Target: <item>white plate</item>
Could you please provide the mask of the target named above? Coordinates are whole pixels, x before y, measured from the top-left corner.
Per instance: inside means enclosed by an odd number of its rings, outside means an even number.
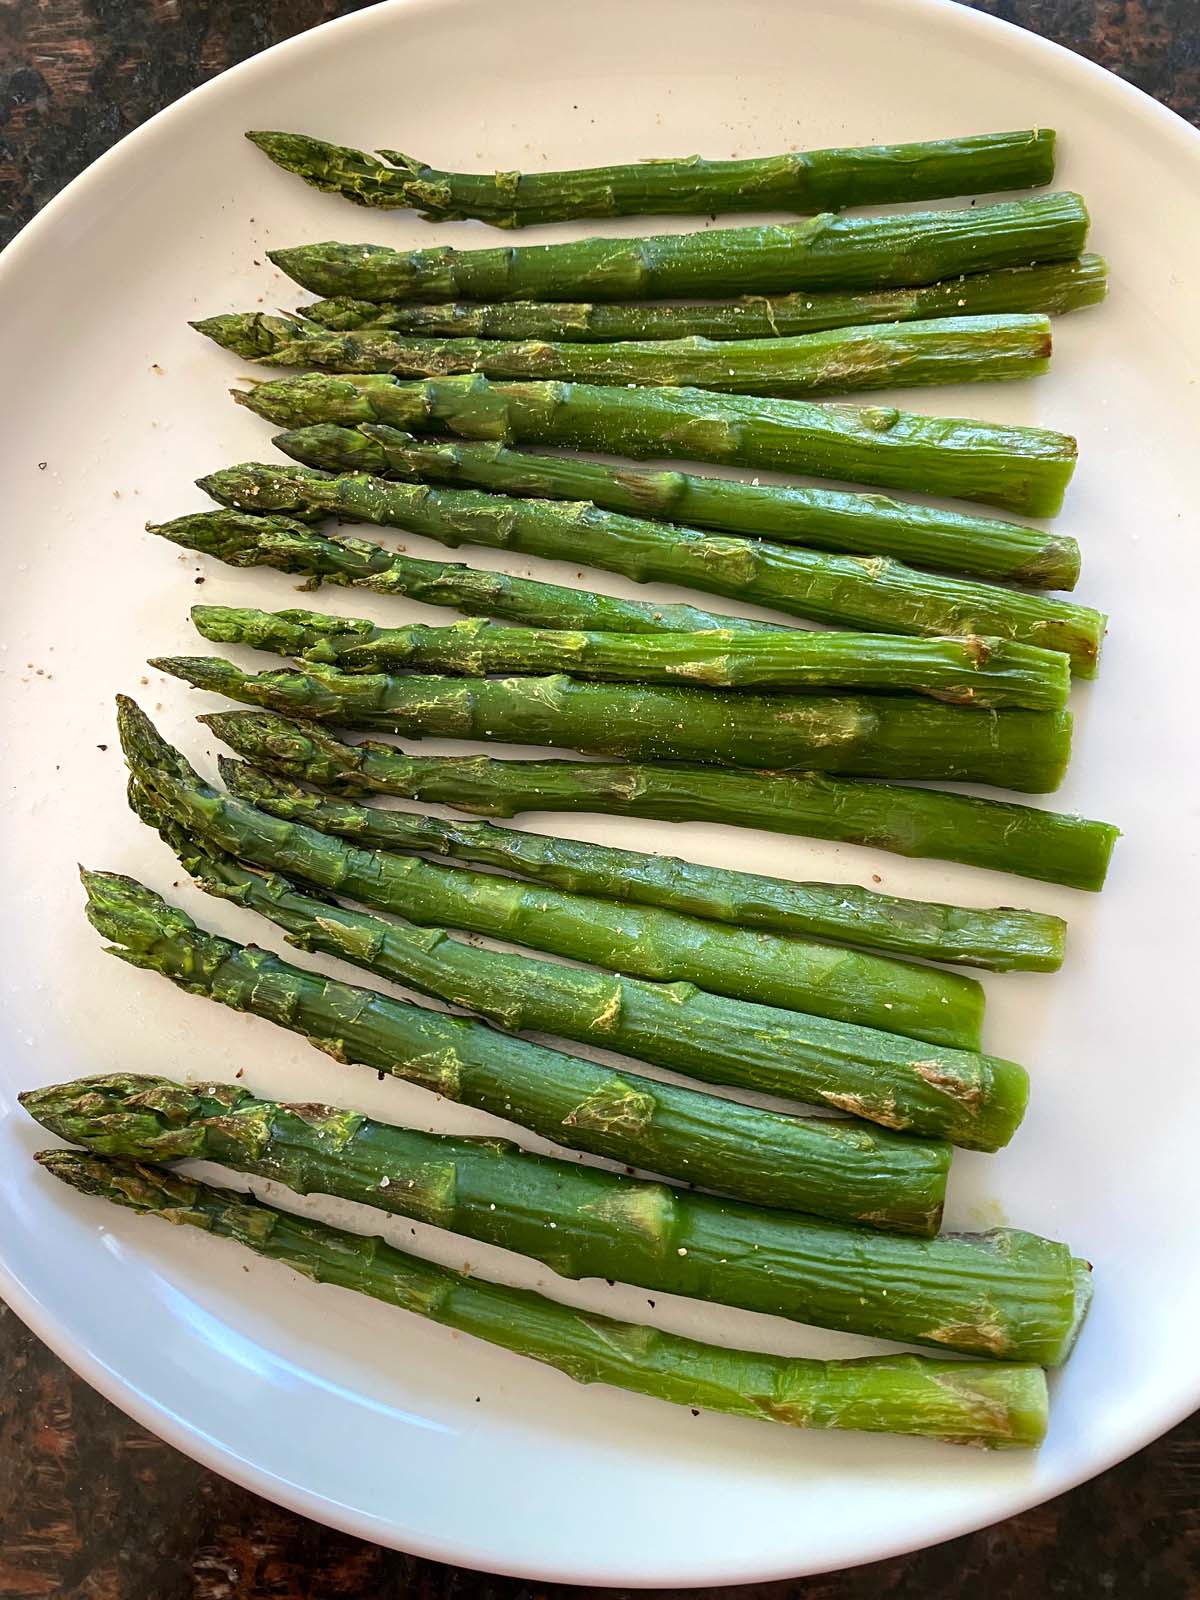
[[[0,270],[6,556],[0,725],[5,740],[3,1020],[0,1101],[0,1290],[55,1351],[134,1417],[211,1467],[289,1506],[373,1540],[479,1568],[601,1585],[719,1583],[835,1569],[949,1537],[1024,1509],[1108,1466],[1178,1420],[1199,1399],[1195,1036],[1199,794],[1191,669],[1200,558],[1194,474],[1200,371],[1200,141],[1183,123],[1116,79],[1031,36],[939,1],[609,0],[604,5],[413,3],[378,6],[276,48],[186,98],[100,160],[21,235]],[[197,599],[288,605],[292,591],[280,577],[209,569],[139,532],[143,521],[200,506],[196,474],[269,451],[265,426],[223,398],[238,365],[187,330],[189,316],[296,299],[261,254],[271,245],[333,237],[495,244],[489,229],[362,213],[277,172],[239,136],[246,127],[302,128],[358,144],[396,143],[447,165],[507,167],[928,137],[1041,123],[1062,130],[1061,184],[1085,191],[1114,274],[1110,303],[1060,324],[1055,373],[1035,384],[920,395],[926,409],[1061,425],[1081,435],[1083,461],[1061,522],[1086,548],[1082,597],[1116,613],[1100,685],[1078,694],[1078,753],[1060,803],[1121,822],[1127,831],[1103,899],[982,873],[726,829],[554,817],[548,827],[772,871],[872,880],[900,893],[1031,904],[1070,915],[1074,941],[1063,975],[989,980],[989,1044],[1033,1067],[1033,1109],[1010,1151],[957,1159],[951,1222],[974,1227],[1005,1219],[1066,1238],[1096,1260],[1098,1297],[1078,1352],[1054,1384],[1051,1436],[1039,1456],[985,1456],[920,1442],[797,1434],[595,1389],[356,1297],[316,1287],[210,1240],[126,1216],[57,1187],[27,1159],[44,1140],[14,1104],[19,1088],[104,1068],[231,1075],[273,1094],[327,1098],[426,1126],[478,1128],[488,1121],[328,1060],[267,1024],[231,1014],[108,959],[83,920],[75,860],[143,875],[210,925],[247,938],[264,929],[184,888],[163,849],[127,814],[110,710],[115,690],[133,691],[169,734],[208,761],[191,718],[202,698],[145,672],[147,654],[197,649],[184,614]],[[714,1338],[797,1352],[863,1351],[867,1343],[731,1312],[602,1285],[550,1285],[560,1297]],[[522,1283],[549,1277],[518,1259],[418,1229],[420,1248]],[[330,592],[320,603],[352,614],[373,609],[363,597]]]

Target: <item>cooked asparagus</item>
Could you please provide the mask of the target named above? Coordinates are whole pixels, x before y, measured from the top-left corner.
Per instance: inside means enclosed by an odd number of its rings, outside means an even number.
[[[680,584],[842,627],[914,635],[1002,637],[1068,654],[1077,676],[1094,676],[1107,619],[1095,610],[1046,596],[917,571],[883,557],[845,556],[650,522],[579,503],[511,499],[502,495],[391,482],[352,473],[322,480],[291,466],[245,464],[206,476],[200,485],[217,500],[251,512],[320,513],[421,533],[451,547],[466,543],[597,566],[640,581]],[[151,530],[193,546],[206,535],[193,515]]]
[[[323,1193],[413,1218],[538,1259],[565,1278],[609,1278],[862,1334],[933,1345],[972,1355],[1057,1365],[1067,1357],[1091,1295],[1090,1271],[1065,1245],[1006,1227],[984,1234],[908,1239],[748,1206],[523,1151],[507,1141],[422,1133],[328,1106],[286,1105],[225,1083],[179,1085],[164,1078],[115,1073],[20,1094],[24,1109],[57,1137],[105,1155],[156,1163],[198,1158],[280,1183],[301,1194]]]
[[[1036,1447],[1045,1435],[1047,1403],[1045,1376],[1037,1366],[937,1360],[912,1354],[823,1362],[738,1351],[559,1305],[539,1294],[495,1284],[403,1253],[380,1238],[362,1236],[271,1207],[243,1193],[224,1190],[149,1166],[66,1150],[52,1150],[36,1156],[44,1169],[84,1193],[233,1240],[260,1255],[286,1263],[312,1280],[346,1287],[557,1368],[579,1383],[603,1382],[667,1401],[797,1426],[853,1429],[926,1435],[940,1440],[999,1448]]]
[[[864,407],[719,394],[708,390],[524,382],[506,385],[475,376],[406,381],[382,374],[351,376],[310,373],[257,383],[234,397],[269,420],[289,429],[321,421],[354,425],[374,421],[419,431],[447,431],[490,440],[527,440],[635,457],[678,458],[763,468],[986,502],[1022,514],[1048,517],[1058,511],[1076,461],[1075,439],[1044,428],[919,415],[884,406]]]
[[[381,793],[449,805],[463,811],[506,818],[527,810],[587,811],[673,820],[709,821],[861,844],[905,855],[955,861],[1090,890],[1101,889],[1119,829],[1109,823],[956,793],[842,779],[824,775],[725,771],[709,767],[659,764],[634,765],[556,760],[497,760],[481,756],[414,758],[389,745],[367,741],[350,746],[316,722],[296,722],[270,713],[234,712],[209,714],[200,719],[237,752],[270,770],[344,794]]]
[[[341,195],[361,205],[383,209],[414,208],[427,220],[479,219],[505,229],[553,221],[647,213],[703,215],[720,212],[779,210],[801,214],[870,205],[1018,189],[1050,183],[1054,172],[1055,131],[1037,128],[924,142],[786,152],[780,155],[715,161],[693,156],[562,171],[472,173],[438,170],[394,150],[381,151],[384,161],[363,151],[297,133],[253,130],[245,135],[278,165],[319,189]]]
[[[182,988],[288,1027],[342,1062],[357,1062],[522,1125],[564,1145],[761,1204],[929,1236],[938,1230],[951,1147],[943,1142],[907,1137],[857,1121],[787,1116],[622,1072],[498,1032],[479,1022],[428,1010],[297,967],[267,952],[209,934],[140,883],[116,874],[83,872],[89,919],[121,960],[164,975]]]
[[[413,671],[479,676],[565,672],[576,679],[645,684],[698,684],[712,689],[779,690],[810,688],[914,693],[945,702],[988,708],[1063,709],[1070,689],[1070,664],[1066,655],[996,639],[919,639],[873,634],[805,631],[755,634],[725,630],[647,635],[505,627],[479,618],[442,628],[420,624],[384,629],[367,620],[294,609],[281,612],[211,605],[191,608],[193,626],[210,642],[245,645],[355,673]]]
[[[487,865],[571,891],[659,907],[729,923],[995,970],[1058,970],[1063,958],[1067,924],[1055,915],[1011,908],[976,909],[894,897],[851,884],[802,883],[605,845],[524,832],[487,823],[446,820],[415,812],[366,806],[316,793],[224,756],[219,764],[228,789],[261,809],[374,848],[424,853]]]
[[[981,985],[965,976],[818,943],[718,925],[663,910],[615,905],[607,900],[523,884],[491,874],[360,848],[300,823],[275,818],[204,783],[131,701],[120,699],[118,713],[119,734],[130,768],[170,816],[205,841],[246,861],[425,924],[449,924],[642,977],[689,981],[713,992],[860,1023],[968,1049],[978,1048],[983,999]]]
[[[474,948],[435,929],[422,929],[312,898],[282,876],[250,869],[172,822],[135,779],[130,794],[132,808],[161,833],[200,888],[258,912],[284,929],[290,944],[334,955],[386,979],[468,1010],[509,1031],[539,1032],[604,1048],[679,1071],[687,1077],[849,1112],[872,1123],[977,1149],[995,1150],[1008,1143],[1023,1117],[1029,1093],[1027,1074],[1016,1063],[974,1052],[944,1049],[877,1030],[714,995],[685,984],[660,985],[567,967],[535,958]]]
[[[430,305],[380,302],[344,297],[313,301],[295,311],[302,321],[341,332],[369,326],[417,336],[504,339],[546,339],[586,342],[690,337],[736,339],[793,336],[835,327],[908,321],[922,318],[1028,312],[1059,315],[1100,302],[1107,292],[1107,262],[1090,252],[1072,260],[959,276],[924,287],[859,292],[813,291],[701,303],[455,302]]]
[[[272,263],[312,293],[380,301],[553,300],[576,298],[613,301],[789,292],[807,288],[848,290],[929,284],[961,274],[1077,257],[1085,245],[1090,218],[1081,196],[1066,192],[986,206],[863,217],[821,215],[804,222],[627,238],[591,238],[563,243],[458,251],[450,247],[396,250],[385,246],[328,242],[266,252]]]
[[[355,430],[324,423],[281,433],[272,442],[287,455],[316,468],[453,484],[534,498],[580,500],[626,514],[878,558],[882,557],[1039,588],[1073,588],[1079,576],[1080,548],[1069,536],[1002,520],[828,488],[801,487],[686,474],[676,470],[618,468],[575,455],[521,453],[498,443],[420,439],[388,425],[365,423]]]
[[[422,338],[374,328],[336,332],[256,312],[218,315],[191,325],[237,356],[271,366],[312,368],[337,373],[392,373],[409,378],[474,373],[500,379],[565,379],[605,385],[622,383],[697,388],[732,394],[790,397],[880,389],[1029,378],[1048,370],[1051,352],[1050,323],[1044,315],[1012,314],[847,327],[790,337],[716,341],[700,338],[591,344],[565,342]]]
[[[148,529],[152,533],[236,567],[264,566],[307,576],[306,589],[319,587],[322,582],[357,587],[535,627],[576,628],[632,633],[728,631],[754,633],[785,631],[787,626],[708,612],[686,604],[637,601],[454,564],[422,560],[390,552],[366,541],[321,535],[292,517],[225,510],[187,515]]]
[[[350,674],[314,661],[295,667],[250,674],[216,657],[158,657],[149,665],[202,689],[290,715],[327,720],[344,727],[405,735],[488,740],[555,747],[640,760],[677,760],[736,766],[988,783],[1032,793],[1053,790],[1062,780],[1070,752],[1071,720],[1069,712],[993,711],[940,704],[913,696],[733,695],[717,690],[587,683],[565,676],[468,679],[422,675]]]

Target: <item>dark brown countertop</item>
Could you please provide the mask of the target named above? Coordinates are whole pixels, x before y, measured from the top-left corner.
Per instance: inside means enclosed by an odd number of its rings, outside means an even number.
[[[137,1427],[77,1379],[0,1304],[0,1600],[311,1600],[463,1597],[467,1600],[583,1594],[465,1572],[370,1546],[308,1522],[217,1478]],[[191,87],[263,47],[359,6],[314,0],[0,0],[0,244],[115,140]],[[923,1552],[839,1575],[715,1593],[751,1600],[954,1600],[969,1593],[981,1600],[1187,1600],[1200,1594],[1200,1420],[1194,1418],[1130,1460],[1068,1495],[999,1526]],[[982,0],[979,8],[1055,39],[1122,75],[1193,121],[1200,121],[1200,0]]]

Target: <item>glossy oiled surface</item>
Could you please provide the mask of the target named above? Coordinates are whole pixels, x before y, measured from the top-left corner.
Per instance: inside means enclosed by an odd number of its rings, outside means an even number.
[[[96,1238],[97,1216],[28,1181],[4,1189],[4,1235],[36,1278],[53,1242],[75,1272],[75,1289],[46,1310],[46,1334],[83,1343],[143,1391],[122,1399],[144,1418],[166,1403],[225,1439],[238,1433],[297,1480],[330,1465],[342,1494],[375,1493],[392,1527],[328,1506],[325,1514],[409,1546],[544,1575],[675,1584],[840,1564],[1007,1512],[1129,1444],[1187,1401],[1195,1273],[1179,1266],[1170,1217],[1188,1217],[1187,1072],[1180,1045],[1189,984],[1183,963],[1164,996],[1147,988],[1186,937],[1187,771],[1176,762],[1151,797],[1127,760],[1174,740],[1169,675],[1153,650],[1190,578],[1185,496],[1171,474],[1185,431],[1185,392],[1149,442],[1130,433],[1193,366],[1187,278],[1162,283],[1154,248],[1186,265],[1195,243],[1152,232],[1174,170],[1142,108],[1063,64],[949,14],[935,23],[962,53],[912,134],[1052,118],[1072,134],[1062,179],[1086,189],[1125,298],[1062,331],[1058,372],[1035,392],[989,397],[985,414],[1077,426],[1086,456],[1062,524],[1086,539],[1084,597],[1137,621],[1119,628],[1083,725],[1069,803],[1114,816],[1128,827],[1112,889],[1100,904],[1023,886],[1020,898],[1071,913],[1079,934],[1069,976],[993,982],[993,1045],[1029,1058],[1040,1087],[1028,1128],[999,1163],[961,1162],[958,1220],[1009,1219],[1067,1233],[1101,1265],[1102,1297],[1076,1362],[1059,1387],[1052,1443],[1040,1463],[992,1461],[881,1441],[813,1440],[668,1412],[610,1393],[583,1394],[477,1346],[446,1351],[444,1336],[239,1262],[124,1220]],[[261,78],[253,110],[184,108],[195,121],[162,190],[132,177],[75,213],[51,276],[25,281],[21,316],[6,318],[6,371],[29,372],[5,435],[14,526],[24,537],[8,599],[12,804],[9,949],[0,1106],[26,1081],[100,1065],[246,1070],[250,1082],[334,1095],[395,1115],[419,1113],[242,1020],[220,1016],[104,961],[78,921],[72,856],[142,871],[169,890],[171,869],[122,812],[108,706],[111,688],[132,688],[181,735],[193,701],[138,680],[146,652],[190,646],[181,621],[195,570],[136,537],[139,522],[199,503],[184,484],[228,455],[260,452],[262,437],[218,402],[230,366],[184,337],[183,318],[281,292],[250,259],[258,245],[336,234],[383,237],[378,224],[248,164],[233,131],[272,110]],[[49,1374],[32,1397],[18,1372],[15,1494],[0,1486],[9,1591],[119,1593],[398,1592],[446,1580],[335,1539],[285,1546],[290,1520],[217,1485],[169,1513],[168,1566],[146,1566],[147,1525],[120,1512],[141,1488],[133,1428],[91,1429],[100,1404]],[[486,160],[503,134],[513,161],[597,159],[619,130],[631,156],[660,148],[698,145],[715,123],[754,149],[797,140],[877,138],[914,112],[900,80],[919,49],[893,6],[833,8],[867,17],[888,58],[853,76],[872,102],[823,102],[806,79],[802,116],[783,54],[689,26],[669,96],[653,89],[664,40],[621,63],[611,25],[589,43],[586,79],[522,93],[520,73],[534,70],[512,39],[489,33],[474,72],[500,81],[479,134],[404,105],[405,139],[437,159]],[[994,1581],[1039,1592],[1187,1592],[1187,1499],[1168,1494],[1188,1462],[1183,1443],[1150,1456],[1175,1472],[1156,1493],[1143,1465],[1120,1470],[1106,1501],[1091,1491],[1029,1518],[1024,1566],[1011,1531],[892,1566],[876,1580],[898,1593],[950,1592],[995,1559]],[[883,876],[889,890],[1014,896],[1013,883],[791,843],[641,827],[639,838],[767,869]],[[851,1348],[845,1341],[672,1306],[673,1324],[813,1349]],[[100,17],[64,53],[44,37],[36,61],[70,62],[101,103],[125,80],[106,69]],[[405,22],[404,81],[434,81],[418,64],[449,12],[412,6]],[[222,48],[213,24],[161,11],[190,74]],[[204,597],[286,604],[277,583],[209,571]],[[371,141],[385,100],[344,94],[335,134]],[[327,1445],[322,1462],[303,1461],[280,1427],[300,1403]],[[188,147],[207,141],[230,147],[229,182],[203,190]],[[166,1501],[197,1472],[144,1444]],[[827,10],[811,7],[803,59],[818,81]],[[35,1136],[13,1122],[0,1129],[7,1181]],[[1132,1080],[1168,1114],[1139,1124],[1127,1114]],[[638,1298],[589,1286],[580,1298],[645,1315]],[[385,88],[380,46],[363,44],[359,70]],[[23,78],[14,122],[26,128],[38,91]],[[867,1574],[812,1593],[876,1593]],[[41,295],[52,298],[59,344],[47,347]],[[482,1521],[452,1504],[446,1484],[484,1507]],[[1155,582],[1132,565],[1154,537]],[[119,1377],[92,1362],[89,1375],[116,1393]],[[1126,1566],[1139,1511],[1145,1551]],[[187,1447],[214,1461],[213,1442],[191,1435]],[[155,1425],[182,1440],[180,1422],[156,1412]],[[594,823],[594,837],[629,837],[625,829]],[[617,79],[629,97],[610,123]],[[1121,155],[1102,145],[1120,124]]]

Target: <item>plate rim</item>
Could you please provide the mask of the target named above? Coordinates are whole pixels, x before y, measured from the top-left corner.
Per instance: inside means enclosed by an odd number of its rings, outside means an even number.
[[[251,1461],[177,1412],[143,1394],[132,1377],[124,1375],[68,1330],[39,1294],[10,1267],[0,1241],[0,1300],[73,1372],[131,1419],[206,1469],[290,1511],[357,1538],[426,1559],[535,1581],[637,1588],[763,1582],[820,1575],[906,1555],[1003,1523],[1082,1485],[1147,1447],[1200,1407],[1200,1368],[1187,1395],[1156,1413],[1122,1443],[1048,1489],[1042,1484],[1012,1491],[1003,1510],[995,1514],[970,1512],[948,1521],[932,1538],[924,1534],[867,1552],[835,1569],[822,1563],[763,1567],[750,1558],[721,1572],[685,1570],[677,1577],[602,1574],[531,1559],[481,1567],[469,1544],[436,1537],[417,1539],[375,1516],[283,1478],[270,1468]],[[269,70],[283,53],[323,52],[333,31],[392,26],[390,19],[409,13],[465,6],[471,0],[377,0],[376,4],[320,24],[268,46],[192,88],[122,136],[51,197],[0,252],[0,304],[9,278],[96,178],[135,158],[160,121],[176,117],[190,101],[224,92],[227,79],[244,81]],[[918,26],[945,25],[1005,39],[1034,56],[1050,56],[1058,72],[1120,99],[1188,159],[1200,158],[1200,130],[1147,92],[1064,45],[957,0],[861,0],[866,6],[912,14]]]

